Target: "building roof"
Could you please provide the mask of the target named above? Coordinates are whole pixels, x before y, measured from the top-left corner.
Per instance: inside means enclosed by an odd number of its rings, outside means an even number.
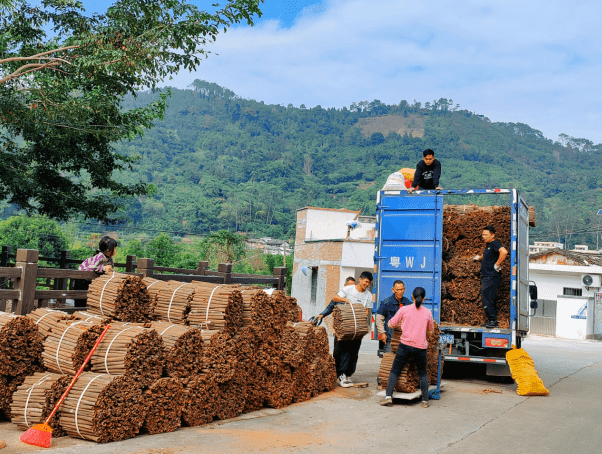
[[[357,214],[361,211],[357,211],[344,209],[329,208],[317,207],[305,206],[307,207],[300,208],[295,211],[312,210],[320,210],[325,211],[342,212],[353,213]]]
[[[546,257],[546,256],[557,255],[563,256],[571,260],[580,264],[580,265],[591,266],[591,265],[602,266],[602,254],[598,255],[594,255],[590,253],[577,252],[573,251],[569,251],[562,249],[547,249],[549,250],[542,251],[528,255],[530,261]]]

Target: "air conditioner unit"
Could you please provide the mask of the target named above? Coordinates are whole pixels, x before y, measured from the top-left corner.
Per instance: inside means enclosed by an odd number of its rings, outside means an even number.
[[[582,284],[586,287],[601,287],[601,279],[600,275],[591,275],[587,274],[581,276],[581,280]]]

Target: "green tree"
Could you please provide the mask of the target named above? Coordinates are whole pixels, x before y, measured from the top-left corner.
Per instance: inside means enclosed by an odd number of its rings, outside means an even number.
[[[244,257],[246,252],[245,243],[245,238],[238,234],[225,230],[220,230],[220,231],[212,233],[203,240],[207,251],[208,260],[212,263],[218,263],[223,261],[229,263],[239,260]]]
[[[3,0],[0,4],[0,169],[0,199],[17,204],[29,213],[40,213],[63,221],[81,213],[84,217],[108,221],[115,219],[115,212],[124,208],[131,197],[152,192],[152,185],[138,182],[124,183],[117,178],[119,172],[131,170],[136,157],[118,153],[114,147],[115,142],[140,136],[158,119],[163,119],[169,92],[163,92],[148,104],[134,109],[122,109],[125,94],[136,97],[141,90],[152,89],[181,69],[194,70],[209,53],[206,46],[231,25],[244,21],[252,25],[254,16],[261,15],[259,5],[262,0],[229,0],[211,12],[201,10],[184,0],[119,0],[104,13],[87,16],[79,0],[47,0],[37,4],[22,0]]]
[[[10,246],[14,251],[18,248],[31,249],[35,249],[39,250],[41,256],[52,257],[59,257],[60,251],[68,249],[68,240],[67,236],[59,227],[56,222],[46,217],[40,216],[27,217],[25,216],[16,216],[4,221],[0,222],[0,245]]]
[[[156,266],[172,266],[175,258],[181,249],[167,234],[162,233],[147,243],[145,251],[148,258],[154,258]]]

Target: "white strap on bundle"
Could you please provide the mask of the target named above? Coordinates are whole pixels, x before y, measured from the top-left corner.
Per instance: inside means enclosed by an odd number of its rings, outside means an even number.
[[[54,312],[60,312],[60,311],[48,309],[46,314],[45,314],[39,319],[35,322],[36,325],[43,319],[47,316]]]
[[[350,303],[350,307],[351,307],[354,319],[354,334],[352,339],[355,339],[357,328],[357,321],[355,311],[353,307],[353,303]]]
[[[59,353],[62,342],[64,337],[69,329],[72,327],[82,323],[89,323],[85,321],[78,321],[68,326],[63,333],[61,337],[57,348],[56,355],[56,362],[59,369],[62,374],[64,373],[60,365],[59,358]]]
[[[111,375],[109,371],[107,362],[110,349],[113,343],[116,339],[118,336],[127,331],[132,329],[139,328],[144,330],[145,328],[138,326],[134,326],[125,329],[116,334],[110,343],[105,354],[105,358],[104,361],[106,373],[109,375]]]
[[[36,383],[31,386],[28,390],[28,394],[24,410],[24,415],[25,423],[27,427],[31,427],[27,419],[27,413],[28,403],[30,399],[31,394],[34,388],[39,385],[46,381],[51,375],[52,374],[48,374],[43,377]]]
[[[167,317],[169,322],[172,322],[170,318],[170,312],[173,300],[177,291],[181,288],[185,286],[191,284],[189,283],[184,283],[174,290],[174,291],[170,300],[169,306],[168,308]]]
[[[103,374],[100,374],[95,377],[87,384],[79,398],[78,401],[75,412],[75,421],[76,429],[79,435],[84,439],[86,439],[81,433],[79,429],[78,420],[78,412],[81,401],[85,393],[90,385],[98,378],[103,376]]]
[[[164,281],[157,280],[156,281],[147,286],[147,290],[154,285],[159,282],[163,282]]]
[[[99,303],[101,314],[104,315],[104,313],[102,307],[102,302],[105,289],[108,284],[115,276],[115,272],[113,272],[113,275],[107,281],[104,285],[102,289]]]
[[[176,324],[173,324],[169,326],[162,331],[159,335],[162,336],[166,331],[175,326],[180,326]]]
[[[206,312],[206,323],[208,320],[208,315],[211,302],[211,300],[215,291],[219,288],[224,286],[216,286],[211,293],[209,298],[207,307]]]
[[[95,315],[90,315],[89,317],[84,320],[87,321],[93,318],[101,319],[103,318]]]

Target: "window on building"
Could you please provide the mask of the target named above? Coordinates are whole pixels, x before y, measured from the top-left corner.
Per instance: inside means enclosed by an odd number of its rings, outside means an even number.
[[[563,288],[563,295],[572,296],[582,296],[582,289],[574,288]]]
[[[317,289],[318,273],[318,269],[316,268],[312,268],[311,281],[310,303],[314,305],[316,304],[317,296]]]

